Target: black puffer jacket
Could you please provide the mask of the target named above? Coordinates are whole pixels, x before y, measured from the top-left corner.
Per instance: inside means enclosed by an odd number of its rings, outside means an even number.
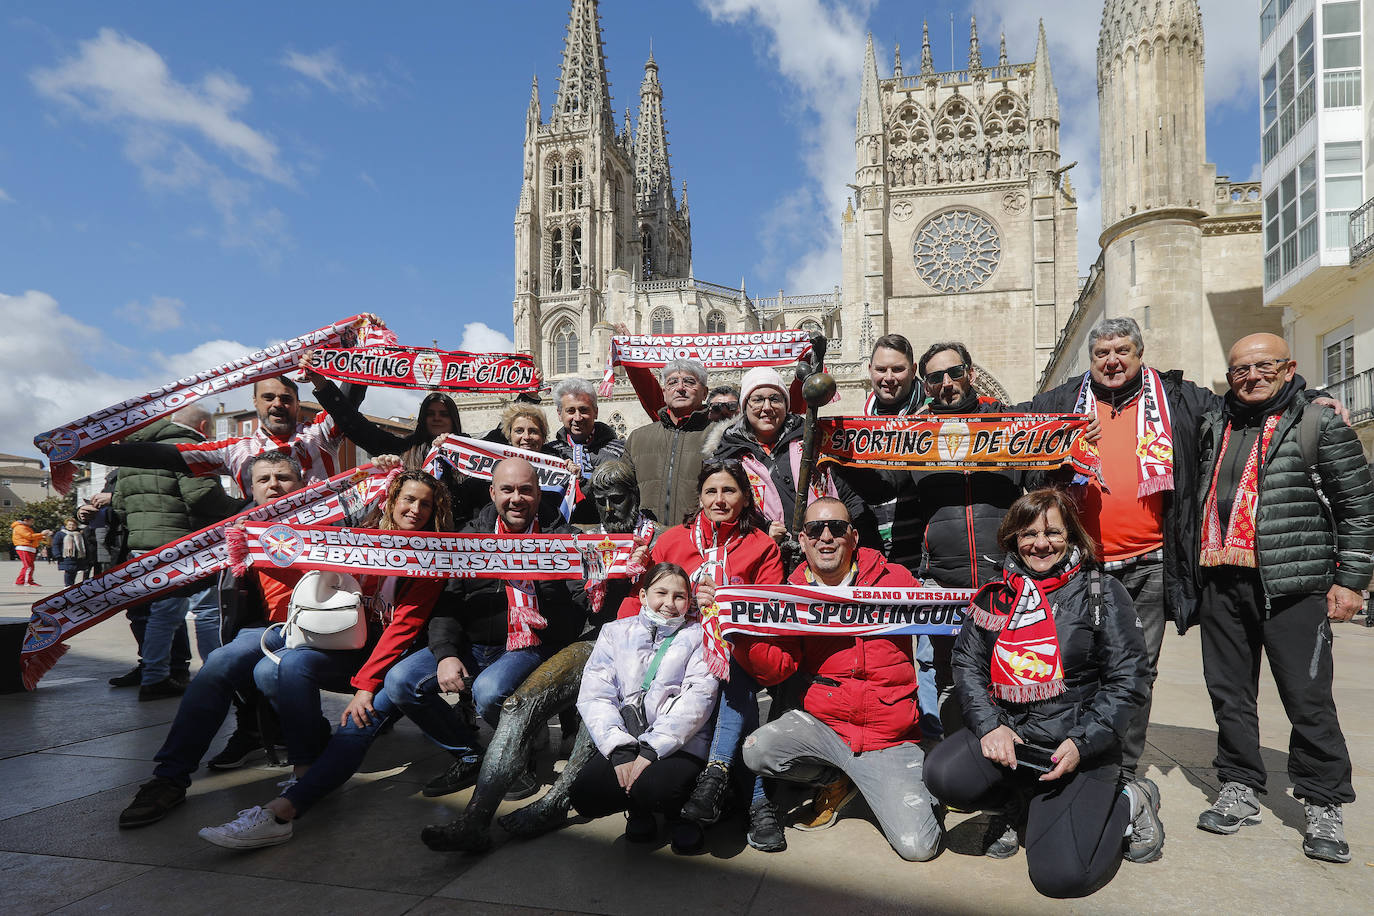
[[[784,515],[783,521],[791,534],[797,488],[791,458],[792,442],[802,442],[805,422],[800,414],[787,414],[771,453],[764,450],[747,424],[746,419],[741,417],[728,424],[717,424],[703,446],[703,457],[720,460],[732,458],[740,459],[750,454],[769,469],[771,479],[783,503]],[[859,533],[861,546],[881,549],[881,539],[872,510],[850,484],[848,476],[832,465],[832,476],[838,497],[845,505]]]
[[[585,446],[588,456],[587,466],[581,467],[580,474],[584,495],[591,497],[588,481],[593,470],[606,462],[623,458],[626,446],[610,425],[597,421],[594,425],[590,440]],[[546,444],[543,450],[566,461],[575,461],[567,427],[561,427]],[[597,524],[599,520],[594,501],[585,497],[574,509],[571,521],[575,523]]]
[[[989,693],[993,649],[999,634],[968,621],[959,633],[953,652],[953,683],[968,727],[980,738],[1001,725],[1006,724],[1026,742],[1054,748],[1066,738],[1073,738],[1084,762],[1109,763],[1120,759],[1121,737],[1147,696],[1145,653],[1142,632],[1128,592],[1114,578],[1100,574],[1104,603],[1101,625],[1094,627],[1089,584],[1091,573],[1085,568],[1049,596],[1065,675],[1066,691],[1058,696],[1026,705],[992,699]],[[1007,556],[1005,567],[1020,571],[1016,558]]]
[[[1333,583],[1359,591],[1367,587],[1374,567],[1374,485],[1356,433],[1335,416],[1330,408],[1310,406],[1302,395],[1288,398],[1266,453],[1261,457],[1256,542],[1260,577],[1268,597],[1325,593]],[[1198,489],[1198,517],[1199,531],[1213,479],[1219,448],[1228,420],[1243,424],[1249,419],[1244,412],[1235,417],[1232,397],[1228,395],[1225,406],[1205,414],[1200,440],[1201,476]],[[1304,460],[1299,434],[1304,408],[1321,412],[1316,460],[1321,486],[1319,493]],[[1303,389],[1302,377],[1296,377],[1289,385]]]
[[[906,471],[900,484],[892,535],[891,561],[907,566],[920,578],[932,578],[945,587],[978,587],[998,575],[1000,550],[996,533],[1008,509],[1022,493],[1022,473],[1010,470],[965,471],[960,470]],[[940,413],[997,413],[1007,410],[998,400],[973,396],[968,403],[953,406],[950,411],[922,408],[913,418],[937,419]]]
[[[1164,492],[1164,613],[1173,620],[1180,635],[1197,622],[1197,585],[1196,578],[1198,533],[1196,504],[1197,434],[1203,414],[1221,404],[1220,396],[1183,378],[1181,369],[1161,373],[1165,395],[1170,411],[1174,443],[1174,490]],[[1074,409],[1083,380],[1079,377],[1016,407],[1016,411],[1068,413]],[[1027,488],[1044,485],[1044,475],[1027,475]]]
[[[437,659],[459,656],[461,650],[470,644],[505,646],[507,638],[508,603],[505,581],[500,579],[453,579],[446,588],[446,599],[440,602],[429,622],[429,647]],[[535,584],[540,614],[548,621],[548,628],[535,631],[542,644],[561,648],[578,639],[583,630],[588,611],[588,602],[582,580],[536,580]],[[495,504],[488,504],[460,533],[495,533],[497,516]],[[577,534],[579,530],[559,520],[547,521],[541,512],[540,532],[546,534]]]

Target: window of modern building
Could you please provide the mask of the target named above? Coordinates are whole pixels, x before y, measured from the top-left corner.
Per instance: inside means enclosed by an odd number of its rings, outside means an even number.
[[[1262,156],[1266,164],[1274,158],[1280,149],[1294,137],[1298,129],[1314,116],[1316,109],[1314,19],[1310,15],[1299,28],[1291,41],[1286,41],[1279,50],[1277,63],[1261,77],[1262,130]]]
[[[556,332],[553,337],[553,356],[552,361],[555,374],[563,374],[576,372],[578,368],[577,362],[578,356],[578,338],[571,321],[565,321]]]
[[[1349,213],[1363,203],[1361,141],[1326,143],[1323,150],[1325,171],[1323,204],[1325,211],[1326,248],[1345,248],[1349,246]]]
[[[720,310],[713,310],[706,315],[706,333],[724,333],[726,329],[725,316]]]
[[[669,309],[665,308],[658,308],[651,314],[651,334],[657,335],[674,333],[674,324],[673,317]]]
[[[1321,6],[1323,41],[1323,108],[1358,107],[1361,103],[1361,69],[1360,0],[1347,0],[1347,2],[1328,3]]]
[[[1316,219],[1316,158],[1314,153],[1305,158],[1299,166],[1285,175],[1279,183],[1279,188],[1268,195],[1265,201],[1265,286],[1272,285],[1303,261],[1316,252],[1318,243],[1318,225]]]
[[[1276,8],[1277,6],[1277,0],[1266,0],[1261,11],[1261,42],[1265,41],[1274,30],[1277,20]]]
[[[1353,321],[1345,324],[1324,336],[1323,348],[1325,379],[1323,384],[1330,385],[1352,377],[1354,373],[1353,347],[1354,341]]]

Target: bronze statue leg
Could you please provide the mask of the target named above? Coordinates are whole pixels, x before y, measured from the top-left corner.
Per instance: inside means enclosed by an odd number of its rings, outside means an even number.
[[[584,724],[578,730],[575,742],[564,768],[551,788],[540,798],[528,805],[498,819],[498,823],[508,833],[523,839],[530,839],[555,829],[565,823],[570,805],[570,790],[573,782],[582,768],[598,752]]]

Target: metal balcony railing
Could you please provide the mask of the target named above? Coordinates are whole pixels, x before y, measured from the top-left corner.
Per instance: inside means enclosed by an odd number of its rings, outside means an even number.
[[[1332,397],[1344,404],[1350,413],[1353,426],[1374,421],[1374,367],[1342,381],[1329,384],[1325,387]]]
[[[1349,217],[1348,240],[1350,249],[1349,260],[1352,265],[1360,259],[1374,250],[1374,198],[1372,198],[1350,213]]]

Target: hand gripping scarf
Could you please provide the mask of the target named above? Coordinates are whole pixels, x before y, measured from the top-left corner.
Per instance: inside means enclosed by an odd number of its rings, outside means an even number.
[[[972,620],[978,627],[999,633],[992,652],[990,694],[996,699],[1017,703],[1037,702],[1062,694],[1065,689],[1061,652],[1049,596],[1081,570],[1080,552],[1075,547],[1070,554],[1066,569],[1058,575],[1037,580],[1021,572],[1015,561],[1009,559],[1004,567],[1002,580],[988,583],[977,592],[970,606]]]
[[[728,550],[743,539],[738,530],[738,522],[716,525],[708,520],[703,512],[699,512],[693,524],[693,542],[703,561],[693,578],[709,577],[718,589],[730,582],[727,573]],[[703,642],[708,666],[712,675],[723,681],[728,681],[730,651],[721,629],[719,604],[715,602],[699,611],[703,627]]]
[[[1174,489],[1172,425],[1170,411],[1160,374],[1151,367],[1141,367],[1142,383],[1136,415],[1137,434],[1138,482],[1137,498],[1142,498],[1158,492]],[[1096,399],[1091,388],[1091,374],[1085,372],[1074,412],[1096,416]],[[1087,477],[1081,474],[1075,478],[1074,483],[1086,483]]]
[[[1225,531],[1221,527],[1218,508],[1217,480],[1232,431],[1231,423],[1227,423],[1216,459],[1204,511],[1200,565],[1207,567],[1225,565],[1253,568],[1257,565],[1255,553],[1256,515],[1260,456],[1266,454],[1279,420],[1279,414],[1272,414],[1265,418],[1263,429],[1248,457],[1239,482]]]
[[[534,580],[506,580],[506,593],[508,604],[508,630],[506,650],[510,651],[539,645],[541,641],[534,631],[548,627],[548,620],[540,614],[536,586]],[[495,532],[497,536],[508,536],[512,534],[498,515]],[[527,531],[520,533],[539,534],[538,520],[534,519]]]

